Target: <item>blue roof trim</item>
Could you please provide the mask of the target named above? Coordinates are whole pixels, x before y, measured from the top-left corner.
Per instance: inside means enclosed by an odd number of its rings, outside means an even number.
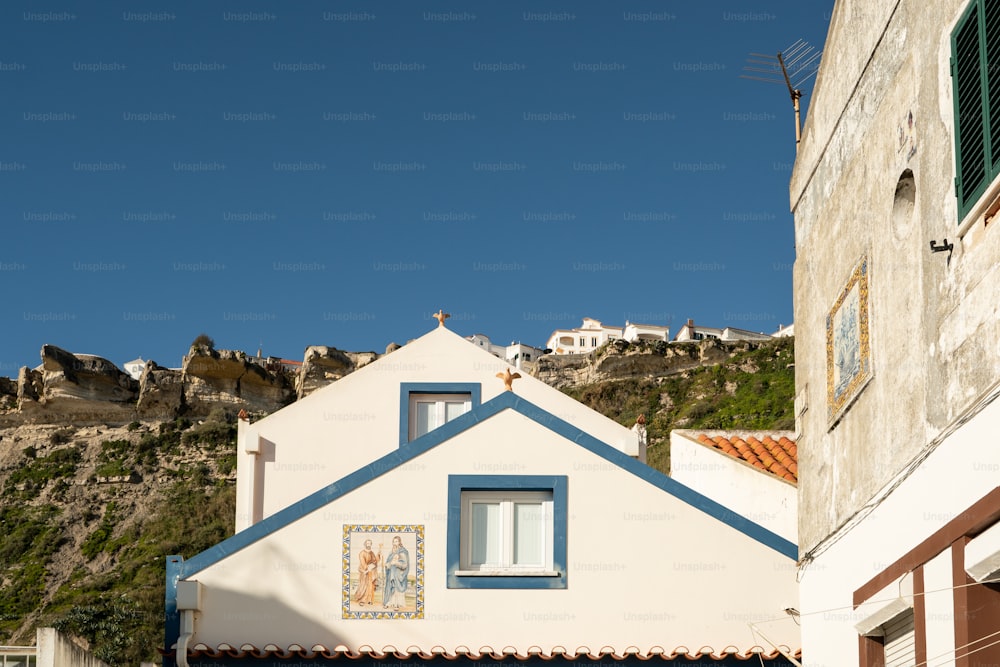
[[[511,409],[588,450],[751,538],[793,560],[797,560],[798,548],[795,544],[616,449],[511,392],[505,392],[417,439],[253,525],[188,560],[179,563],[179,578],[183,579],[214,564],[270,534],[401,465],[504,410]]]

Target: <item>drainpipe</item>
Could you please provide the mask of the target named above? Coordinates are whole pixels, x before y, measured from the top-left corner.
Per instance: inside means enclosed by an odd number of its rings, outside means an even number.
[[[188,644],[194,633],[194,610],[188,609],[180,610],[180,633],[176,646],[176,664],[180,667],[189,667],[187,656]]]
[[[201,608],[202,585],[196,581],[178,581],[176,598],[177,602],[177,609],[180,614],[180,632],[177,642],[176,657],[175,661],[178,667],[189,667],[187,656],[188,646],[190,641],[194,634],[194,613]]]

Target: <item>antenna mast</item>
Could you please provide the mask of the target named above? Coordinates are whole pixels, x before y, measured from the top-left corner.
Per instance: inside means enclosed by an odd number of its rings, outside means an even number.
[[[822,53],[800,39],[782,52],[780,50],[775,57],[757,53],[751,53],[743,72],[751,72],[755,74],[740,74],[744,78],[772,83],[785,84],[789,93],[795,114],[796,152],[801,139],[800,100],[803,94],[801,86],[817,73]]]

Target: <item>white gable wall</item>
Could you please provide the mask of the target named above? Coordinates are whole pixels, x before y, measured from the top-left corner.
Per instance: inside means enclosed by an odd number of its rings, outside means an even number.
[[[396,351],[250,426],[242,422],[238,442],[237,493],[237,531],[254,524],[254,506],[262,519],[398,448],[400,421],[400,383],[481,383],[483,403],[504,391],[503,382],[495,374],[512,367],[445,328],[438,328]],[[638,452],[635,433],[525,373],[514,382],[515,393],[610,445],[633,456]],[[260,454],[247,453],[247,447],[260,447]],[[255,501],[254,493],[263,495]]]
[[[618,649],[687,646],[693,651],[707,644],[718,651],[730,644],[747,647],[763,642],[750,631],[747,622],[760,622],[762,631],[774,641],[798,648],[798,627],[781,610],[798,606],[793,561],[595,454],[514,411],[507,409],[191,577],[205,586],[193,644],[313,644],[384,647],[494,647],[540,648],[589,646],[594,651],[606,645]],[[560,590],[478,590],[446,588],[448,475],[566,475],[568,479],[568,588]],[[425,526],[425,618],[420,620],[345,620],[341,619],[342,537],[345,523],[421,524]]]
[[[726,454],[698,442],[675,430],[671,434],[671,477],[721,504],[742,516],[793,542],[797,543],[797,487]]]

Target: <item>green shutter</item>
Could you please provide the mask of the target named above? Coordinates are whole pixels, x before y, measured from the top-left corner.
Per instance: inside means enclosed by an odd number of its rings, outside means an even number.
[[[1000,1],[989,0],[983,3],[983,35],[986,58],[984,71],[985,75],[985,95],[988,118],[988,129],[987,146],[990,181],[996,175],[1000,166]]]
[[[986,124],[984,114],[982,73],[984,68],[981,47],[979,0],[976,0],[953,34],[954,73],[953,77],[956,111],[957,188],[960,220],[967,213],[985,188],[987,177],[986,146]]]

